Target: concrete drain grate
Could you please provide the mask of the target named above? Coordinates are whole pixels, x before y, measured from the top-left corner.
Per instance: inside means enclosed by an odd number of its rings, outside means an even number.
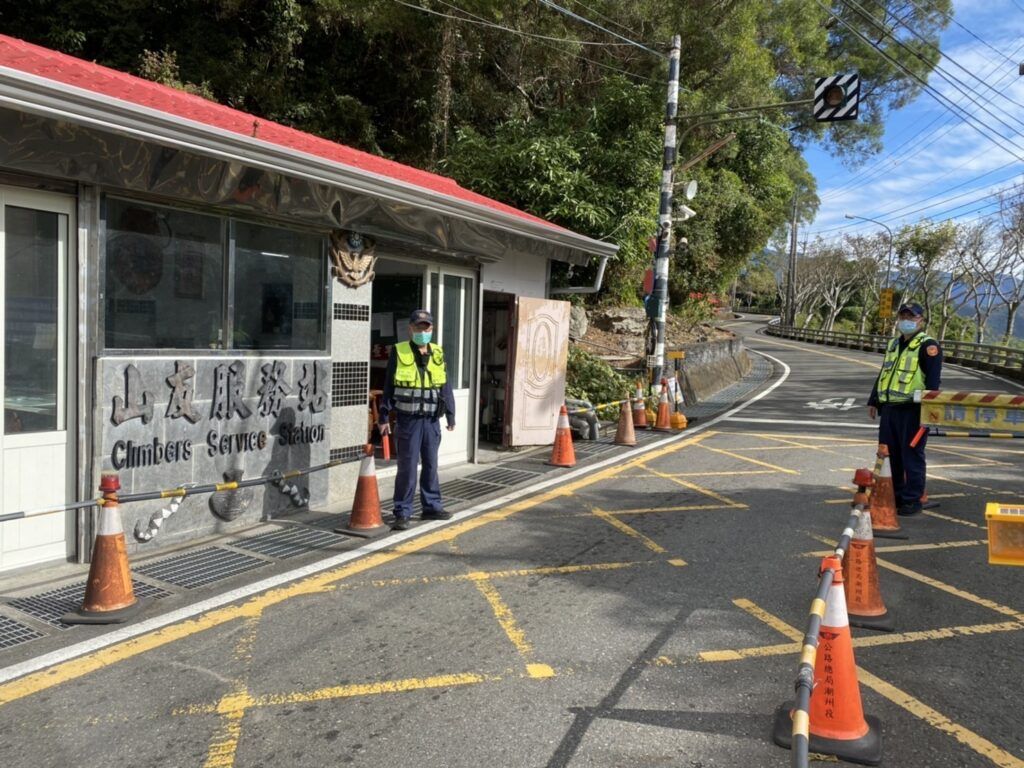
[[[207,585],[268,564],[267,561],[229,550],[216,547],[209,547],[141,565],[135,569],[138,573],[188,589]]]
[[[31,628],[5,616],[0,615],[0,649],[9,648],[44,636],[43,634]]]
[[[469,476],[469,479],[481,482],[491,483],[506,486],[511,486],[527,482],[536,481],[538,477],[538,472],[515,469],[495,467]]]
[[[230,542],[230,546],[258,553],[270,557],[284,559],[345,542],[345,538],[322,529],[294,526]]]
[[[73,626],[64,623],[60,620],[62,616],[81,607],[84,599],[86,583],[85,581],[34,595],[8,600],[8,605],[22,612],[59,629],[67,629]],[[132,580],[134,593],[137,598],[151,598],[156,599],[168,596],[169,592],[141,581]]]

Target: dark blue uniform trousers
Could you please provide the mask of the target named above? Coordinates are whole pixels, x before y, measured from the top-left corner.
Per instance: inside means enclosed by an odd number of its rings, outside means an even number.
[[[420,479],[420,495],[423,511],[434,511],[439,512],[443,510],[438,473],[438,454],[441,437],[441,427],[438,419],[422,416],[415,416],[399,413],[396,426],[397,448],[397,471],[394,493],[394,514],[398,517],[411,517],[417,478],[417,463],[423,464]]]
[[[909,446],[920,426],[920,406],[904,407],[882,405],[880,409],[879,443],[887,445],[889,451],[896,506],[918,503],[925,489],[926,473],[925,447],[927,436],[923,436],[915,448]]]

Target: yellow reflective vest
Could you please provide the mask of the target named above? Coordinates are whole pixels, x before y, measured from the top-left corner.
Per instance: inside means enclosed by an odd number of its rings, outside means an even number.
[[[410,342],[400,342],[394,346],[396,357],[396,367],[394,377],[394,401],[396,410],[410,415],[435,417],[439,415],[439,405],[441,401],[440,390],[447,380],[443,348],[435,345],[430,345],[425,369],[418,368],[414,351]]]
[[[935,341],[922,331],[912,338],[901,353],[899,348],[900,336],[895,337],[888,345],[876,386],[879,404],[895,404],[912,402],[915,391],[926,389],[924,375],[920,367],[919,349],[924,343]]]

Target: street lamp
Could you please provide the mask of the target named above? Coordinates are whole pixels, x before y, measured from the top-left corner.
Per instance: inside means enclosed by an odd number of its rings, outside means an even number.
[[[861,220],[874,223],[884,228],[888,234],[888,254],[886,279],[887,288],[891,280],[891,268],[893,245],[893,234],[891,229],[884,223],[875,219],[848,214],[844,214],[846,219],[855,220]]]

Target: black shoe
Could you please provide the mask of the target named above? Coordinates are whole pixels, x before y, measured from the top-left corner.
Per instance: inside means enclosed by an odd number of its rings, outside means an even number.
[[[421,517],[425,520],[448,520],[452,518],[452,513],[445,510],[423,510]]]
[[[411,521],[409,517],[396,516],[391,526],[391,529],[401,531],[407,530],[411,528]]]
[[[922,504],[918,502],[901,505],[897,510],[897,514],[900,516],[910,516],[918,514],[922,512]]]

